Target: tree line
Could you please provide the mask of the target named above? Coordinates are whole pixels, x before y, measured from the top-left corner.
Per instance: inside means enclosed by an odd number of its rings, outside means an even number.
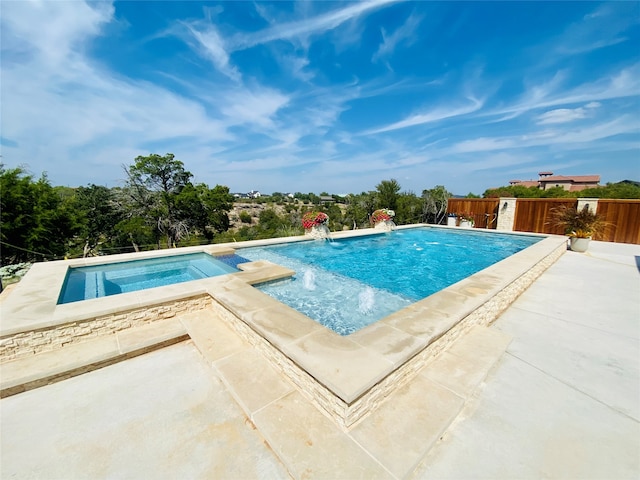
[[[503,197],[526,198],[596,198],[619,199],[640,199],[640,182],[626,180],[615,183],[608,183],[604,186],[584,189],[579,191],[570,191],[566,190],[562,187],[554,187],[544,190],[535,186],[527,187],[520,185],[513,185],[489,189],[484,192],[483,198],[496,198]],[[475,197],[471,193],[468,197]]]
[[[7,169],[0,165],[0,199],[1,203],[0,254],[2,265],[13,263],[74,257],[176,246],[192,234],[210,243],[216,233],[226,231],[229,226],[228,212],[233,205],[233,197],[226,186],[217,185],[213,188],[191,182],[192,175],[173,154],[162,155],[138,156],[132,165],[124,167],[127,177],[124,187],[109,188],[93,184],[79,188],[52,187],[44,173],[37,181],[22,168]]]
[[[370,227],[370,215],[378,208],[387,208],[395,211],[395,224],[426,223],[441,224],[446,222],[447,202],[453,195],[440,185],[422,191],[420,195],[402,189],[396,179],[383,180],[371,191],[343,196],[331,195],[335,202],[322,203],[321,198],[330,194],[295,193],[293,199],[279,192],[250,201],[268,204],[261,212],[256,225],[246,211],[240,215],[241,227],[230,230],[229,213],[233,207],[234,199],[227,186],[217,185],[212,188],[205,184],[192,182],[193,176],[173,154],[137,156],[132,165],[123,166],[126,176],[125,186],[109,188],[93,184],[75,188],[51,186],[45,173],[38,180],[22,168],[7,169],[0,163],[0,260],[2,265],[37,261],[98,255],[203,244],[250,240],[303,234],[301,218],[309,210],[324,211],[329,217],[329,227],[332,231]],[[512,186],[485,191],[484,197],[504,196],[517,197],[574,196],[578,195],[606,198],[640,198],[640,185],[634,182],[622,182],[575,193],[556,188],[544,191],[533,187]]]
[[[420,222],[441,223],[446,213],[446,203],[451,194],[442,186],[423,191],[421,196],[402,191],[395,179],[381,181],[373,191],[333,198],[341,204],[321,204],[319,195],[296,193],[292,202],[282,193],[258,201],[281,205],[280,209],[268,208],[261,211],[257,225],[245,225],[231,232],[229,214],[235,200],[227,186],[217,185],[212,188],[203,183],[193,184],[193,175],[171,153],[164,155],[138,156],[132,165],[123,166],[126,176],[124,186],[111,188],[93,184],[76,188],[52,186],[44,173],[38,180],[22,168],[7,169],[0,163],[0,254],[2,265],[18,263],[165,248],[198,244],[226,242],[302,234],[301,217],[308,210],[324,211],[330,216],[330,229],[337,230],[368,227],[370,214],[377,208],[390,208],[396,212],[395,223],[404,224]]]

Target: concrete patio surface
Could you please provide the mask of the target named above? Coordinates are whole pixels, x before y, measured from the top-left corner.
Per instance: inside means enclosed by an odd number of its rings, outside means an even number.
[[[0,400],[0,478],[297,478],[572,478],[635,479],[640,475],[640,246],[593,242],[587,254],[567,252],[509,307],[490,328],[477,327],[454,343],[379,408],[346,432],[307,400],[254,349],[212,314],[190,314],[178,320],[191,339],[78,376]]]

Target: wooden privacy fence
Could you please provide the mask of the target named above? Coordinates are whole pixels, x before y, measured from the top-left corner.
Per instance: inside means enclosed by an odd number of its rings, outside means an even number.
[[[493,198],[487,199],[448,199],[448,213],[453,213],[459,216],[463,214],[472,216],[474,220],[474,228],[485,228],[496,229],[499,203],[499,199]]]
[[[611,242],[640,244],[640,200],[598,199],[597,213],[602,216],[606,225],[602,237],[597,239]]]
[[[552,217],[553,209],[563,206],[570,207],[576,207],[578,202],[576,198],[554,198],[534,199],[527,198],[523,199],[517,199],[516,204],[513,230],[518,231],[565,235],[564,228],[553,224]]]
[[[563,235],[565,233],[562,228],[555,225],[553,221],[553,210],[562,206],[582,208],[588,204],[592,209],[595,205],[597,214],[601,216],[606,226],[603,233],[595,237],[596,240],[623,243],[640,244],[640,200],[634,199],[539,198],[497,199],[468,199],[449,199],[448,204],[448,213],[469,215],[474,218],[475,228],[487,228],[496,229],[499,223],[506,224],[498,221],[498,215],[512,215],[508,222],[508,227],[500,227],[505,230]],[[515,200],[515,212],[499,207]]]

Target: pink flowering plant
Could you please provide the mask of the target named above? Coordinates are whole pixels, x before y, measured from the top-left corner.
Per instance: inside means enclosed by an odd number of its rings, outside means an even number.
[[[395,215],[395,211],[388,209],[379,209],[374,211],[371,217],[371,221],[375,224],[384,221],[388,221],[392,219]]]
[[[324,225],[328,222],[329,218],[324,212],[317,212],[311,211],[304,214],[302,218],[302,225],[305,230],[310,229],[315,226]]]

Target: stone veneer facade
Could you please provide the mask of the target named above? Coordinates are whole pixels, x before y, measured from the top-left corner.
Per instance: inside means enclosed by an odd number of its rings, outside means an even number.
[[[76,321],[58,325],[52,327],[23,332],[0,338],[0,358],[3,362],[9,360],[48,351],[54,350],[68,344],[77,343],[101,336],[112,334],[126,329],[169,318],[182,314],[203,309],[210,307],[212,301],[209,295],[204,294],[197,296],[176,301],[109,314],[80,321]]]
[[[499,231],[513,231],[514,227],[515,217],[515,213],[517,198],[506,198],[504,197],[499,199],[498,214],[497,224],[496,229]]]

